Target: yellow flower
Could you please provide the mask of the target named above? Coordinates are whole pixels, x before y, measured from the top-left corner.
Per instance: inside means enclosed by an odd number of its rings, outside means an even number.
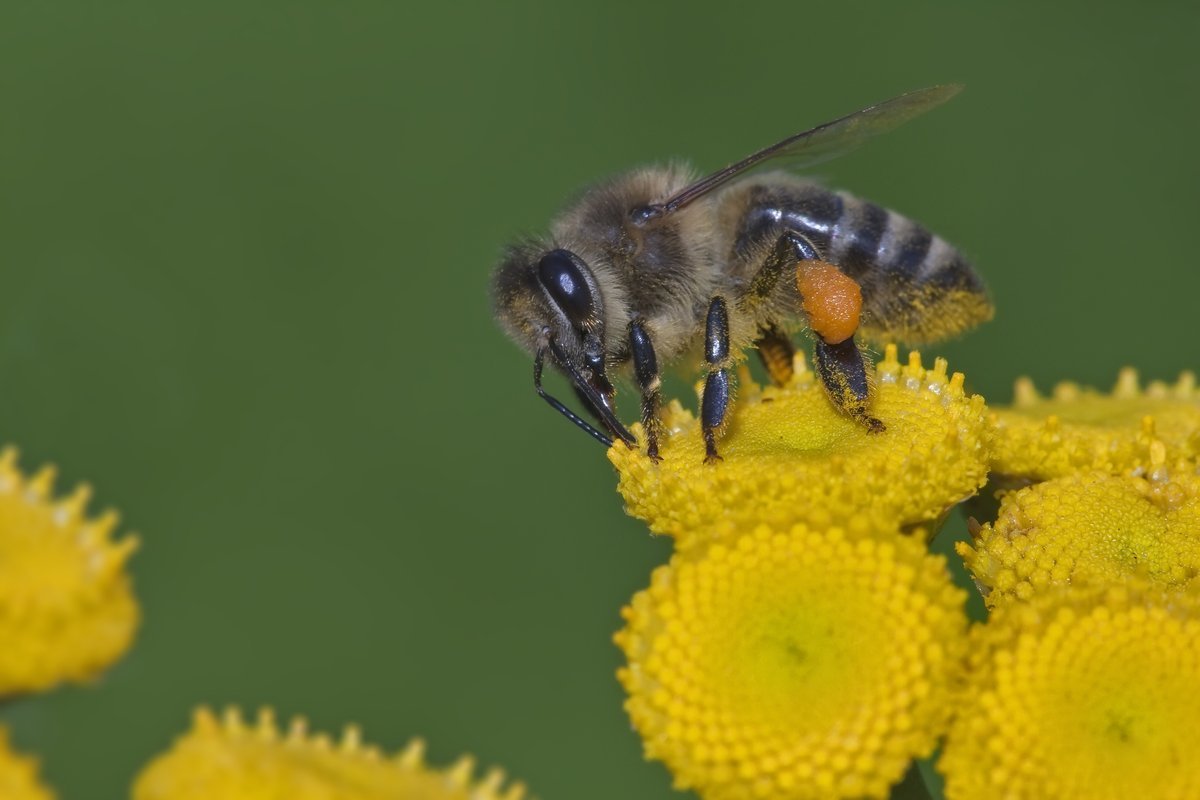
[[[53,800],[55,794],[42,785],[38,777],[38,765],[35,759],[15,753],[10,747],[7,730],[0,726],[0,797],[4,800]]]
[[[975,631],[968,684],[938,767],[946,776],[948,800],[1048,798],[1120,798],[1200,798],[1200,687],[1200,601],[1194,594],[1169,594],[1138,585],[1113,588],[1063,589],[1036,597],[1031,603],[1007,604]]]
[[[16,467],[16,451],[7,448],[0,457],[0,696],[46,689],[61,682],[91,679],[119,658],[130,647],[140,616],[124,566],[138,544],[132,536],[113,542],[112,533],[118,518],[112,511],[92,520],[84,516],[90,490],[82,485],[68,499],[53,498],[54,469],[46,468],[28,479]]]
[[[192,730],[177,741],[171,751],[151,762],[136,779],[133,800],[359,800],[520,800],[525,797],[524,787],[516,783],[505,789],[503,774],[494,768],[478,781],[474,777],[474,761],[465,756],[446,769],[434,769],[424,764],[424,744],[414,739],[399,755],[383,755],[377,747],[363,744],[357,727],[348,727],[337,744],[323,734],[310,734],[303,719],[294,719],[286,733],[279,730],[269,709],[260,711],[256,724],[246,725],[235,710],[227,711],[220,721],[207,708],[196,711]]]
[[[622,613],[628,625],[614,637],[629,661],[617,674],[628,695],[626,709],[643,739],[647,758],[665,761],[678,788],[692,788],[709,800],[744,798],[884,797],[914,757],[928,755],[948,723],[950,686],[958,677],[966,646],[965,592],[952,586],[942,558],[929,555],[921,543],[890,530],[854,535],[837,528],[819,532],[799,524],[783,534],[764,526],[730,544],[718,543],[680,553],[654,572],[650,588],[638,593]]]
[[[835,410],[819,382],[797,357],[795,378],[786,388],[762,388],[743,378],[744,387],[731,412],[728,430],[719,442],[723,461],[706,465],[699,422],[675,402],[666,409],[661,463],[652,463],[643,452],[616,445],[608,455],[620,474],[619,489],[631,514],[646,521],[654,532],[674,536],[680,548],[764,523],[783,529],[796,521],[822,526],[868,510],[888,524],[910,525],[934,522],[952,505],[973,494],[986,481],[989,433],[983,399],[964,392],[961,372],[948,377],[944,358],[927,371],[914,351],[902,366],[892,344],[877,369],[873,414],[885,422],[888,430],[878,434]]]
[[[1137,575],[1169,588],[1191,581],[1200,569],[1200,478],[1188,473],[1176,474],[1170,481],[1090,473],[1043,482],[1004,496],[995,525],[985,525],[975,535],[974,547],[960,541],[956,546],[991,607],[1013,597],[1025,600],[1050,586],[1084,582],[1112,584]]]
[[[1200,397],[1193,374],[1185,372],[1174,386],[1156,382],[1141,390],[1135,369],[1122,369],[1111,395],[1068,382],[1057,385],[1051,398],[1041,398],[1028,378],[1017,381],[1013,406],[994,410],[993,419],[996,435],[992,468],[1000,474],[1044,480],[1086,470],[1100,470],[1114,474],[1145,472],[1156,463],[1195,460],[1200,454]]]

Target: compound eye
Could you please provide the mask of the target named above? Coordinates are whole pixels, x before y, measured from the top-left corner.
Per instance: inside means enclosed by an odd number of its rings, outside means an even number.
[[[581,327],[595,316],[595,308],[591,291],[580,270],[575,264],[573,254],[566,250],[559,249],[548,252],[540,261],[538,267],[539,280],[553,299],[575,327]]]

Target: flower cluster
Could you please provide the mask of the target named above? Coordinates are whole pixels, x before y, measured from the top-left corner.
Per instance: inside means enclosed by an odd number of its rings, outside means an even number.
[[[0,796],[8,800],[52,800],[54,794],[41,783],[38,774],[38,764],[34,759],[18,754],[11,749],[7,731],[0,727]]]
[[[851,534],[836,526],[818,530],[799,525],[781,533],[765,526],[735,540],[680,554],[655,572],[650,589],[636,595],[624,615],[629,626],[616,637],[630,663],[619,675],[630,697],[626,709],[645,739],[647,756],[665,760],[680,787],[695,788],[707,797],[754,797],[881,796],[901,777],[912,757],[929,755],[949,718],[951,685],[959,679],[965,644],[964,593],[949,583],[941,560],[927,556],[922,543],[888,530]]]
[[[92,490],[82,485],[64,499],[54,493],[55,469],[46,467],[30,477],[18,469],[16,449],[6,448],[0,455],[0,701],[47,690],[66,682],[92,682],[130,648],[140,620],[140,612],[125,565],[138,546],[136,537],[113,538],[118,520],[114,511],[91,518],[86,512]],[[7,731],[0,727],[0,797],[16,800],[48,800],[55,795],[39,779],[36,761],[10,750]]]
[[[709,800],[883,798],[941,745],[938,764],[949,800],[1055,798],[1200,797],[1200,589],[1200,395],[1191,376],[1140,388],[1135,372],[1124,370],[1111,394],[1062,383],[1046,399],[1021,380],[1012,407],[989,409],[940,358],[927,368],[915,351],[902,362],[894,345],[873,369],[872,412],[884,425],[869,427],[837,411],[802,356],[785,386],[759,387],[741,370],[742,390],[721,439],[722,461],[705,464],[700,424],[677,401],[666,408],[660,460],[620,443],[608,452],[629,512],[675,541],[674,553],[621,613],[626,626],[613,637],[627,660],[617,674],[647,757],[664,762],[676,785]],[[88,515],[89,488],[58,498],[49,467],[29,477],[7,449],[0,462],[0,699],[47,690],[66,682],[94,681],[130,648],[141,616],[126,568],[138,539],[115,536],[116,514]],[[191,729],[136,776],[133,800],[384,800],[523,800],[526,790],[494,769],[479,777],[469,756],[443,768],[426,765],[420,739],[389,756],[349,726],[339,739],[312,733],[300,717],[282,729],[267,709],[249,723],[234,709],[220,716],[200,708]],[[927,549],[953,506],[990,487],[999,509],[954,547],[989,609],[987,621],[971,624],[946,560]],[[51,800],[34,759],[14,752],[0,727],[0,798]]]
[[[525,797],[524,787],[517,783],[505,788],[504,774],[495,768],[476,781],[474,760],[465,756],[445,769],[428,767],[424,760],[424,742],[415,739],[396,755],[386,756],[378,748],[363,743],[360,730],[348,726],[338,742],[323,734],[311,734],[304,719],[295,718],[285,732],[280,730],[271,711],[263,709],[254,724],[247,724],[236,710],[230,709],[219,719],[207,708],[196,711],[192,730],[174,744],[173,749],[150,763],[136,780],[132,800],[186,800],[287,798],[294,800],[521,800]]]
[[[29,478],[18,469],[16,450],[8,449],[0,453],[0,643],[0,697],[45,690],[63,682],[91,680],[129,649],[141,616],[124,566],[137,546],[136,537],[112,540],[118,517],[113,511],[91,519],[85,513],[91,490],[83,485],[64,500],[53,496],[54,469],[48,467]]]
[[[1047,590],[1029,601],[1004,604],[986,624],[973,630],[969,678],[940,764],[947,777],[948,798],[1042,797],[1094,799],[1144,797],[1184,798],[1200,796],[1200,764],[1195,726],[1200,710],[1200,602],[1194,594],[1164,591],[1133,581]]]
[[[91,489],[83,485],[65,499],[54,496],[54,469],[45,468],[31,477],[19,471],[15,449],[0,451],[0,699],[46,690],[65,682],[94,681],[130,648],[141,616],[125,565],[139,544],[136,537],[113,538],[118,516],[111,511],[94,518],[86,514]],[[261,712],[255,725],[248,725],[232,710],[219,721],[209,710],[197,710],[192,731],[144,769],[134,785],[133,800],[269,800],[523,800],[526,791],[519,782],[506,786],[502,772],[493,769],[477,780],[473,761],[466,756],[444,769],[425,765],[423,742],[415,740],[396,756],[385,757],[378,748],[363,744],[357,728],[349,727],[336,745],[327,735],[309,734],[303,719],[294,719],[286,732],[279,732],[269,711]],[[37,761],[11,750],[6,728],[0,727],[0,799],[5,800],[53,800],[55,794],[39,780]]]
[[[1200,527],[1200,399],[1191,376],[1141,389],[1132,370],[1123,371],[1111,395],[1063,383],[1048,400],[1020,380],[1012,408],[988,409],[939,358],[929,370],[914,352],[903,365],[891,345],[874,371],[873,411],[886,425],[878,433],[836,412],[802,359],[786,386],[761,388],[742,370],[742,390],[721,444],[722,463],[704,464],[699,424],[677,402],[669,405],[659,463],[620,445],[609,451],[629,513],[676,541],[675,553],[623,612],[626,625],[615,637],[628,662],[617,674],[647,757],[665,763],[676,784],[712,800],[748,798],[885,798],[911,764],[944,744],[939,762],[948,798],[1200,797],[1200,737],[1190,735],[1200,704]],[[963,592],[925,544],[951,507],[989,482],[1003,494],[996,519],[969,525],[973,540],[956,548],[991,611],[988,621],[968,627]]]
[[[764,522],[781,529],[800,521],[823,526],[869,509],[888,525],[933,524],[952,505],[974,494],[987,480],[990,429],[983,398],[966,393],[962,373],[948,375],[946,361],[938,358],[928,370],[914,351],[902,365],[895,346],[889,346],[878,366],[874,412],[888,427],[881,435],[833,409],[825,391],[802,357],[796,358],[793,378],[787,386],[762,388],[743,376],[742,388],[721,445],[722,462],[706,465],[699,422],[675,401],[666,410],[665,427],[673,433],[661,446],[661,463],[652,462],[643,452],[621,447],[610,449],[609,456],[619,473],[619,489],[631,514],[646,521],[653,532],[672,535],[681,550],[704,538],[719,538]]]

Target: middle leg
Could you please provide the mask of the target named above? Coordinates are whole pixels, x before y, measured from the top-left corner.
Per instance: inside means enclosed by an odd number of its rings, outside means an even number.
[[[706,321],[705,356],[709,371],[705,383],[701,404],[701,420],[706,450],[705,462],[710,464],[722,460],[716,449],[716,433],[723,425],[731,397],[730,384],[730,369],[732,362],[730,354],[728,311],[723,297],[717,296],[711,299]]]
[[[755,343],[756,350],[773,384],[777,386],[784,386],[792,379],[794,372],[794,363],[795,349],[789,336],[783,331],[773,325],[764,329]]]

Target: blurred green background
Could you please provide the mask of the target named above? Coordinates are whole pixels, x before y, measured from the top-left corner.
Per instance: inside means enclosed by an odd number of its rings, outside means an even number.
[[[24,466],[59,463],[65,487],[86,479],[144,540],[133,566],[146,621],[134,651],[98,684],[23,700],[0,713],[65,798],[121,798],[140,764],[169,745],[196,703],[270,705],[327,729],[357,720],[370,740],[395,749],[414,733],[428,737],[435,763],[467,750],[525,780],[544,798],[670,797],[666,770],[642,761],[616,685],[618,610],[669,550],[623,513],[602,451],[534,398],[528,358],[502,337],[489,317],[488,273],[502,245],[519,232],[540,229],[565,199],[589,181],[640,163],[680,155],[710,169],[787,134],[911,88],[957,80],[969,88],[948,106],[821,169],[830,182],[908,213],[962,246],[990,281],[1000,312],[992,324],[940,349],[989,400],[1006,402],[1017,374],[1109,385],[1124,363],[1161,378],[1197,364],[1194,311],[1200,280],[1194,254],[1200,176],[1195,4],[782,3],[414,5],[379,2],[119,2],[102,4],[5,2],[0,24],[0,438],[22,447]]]

